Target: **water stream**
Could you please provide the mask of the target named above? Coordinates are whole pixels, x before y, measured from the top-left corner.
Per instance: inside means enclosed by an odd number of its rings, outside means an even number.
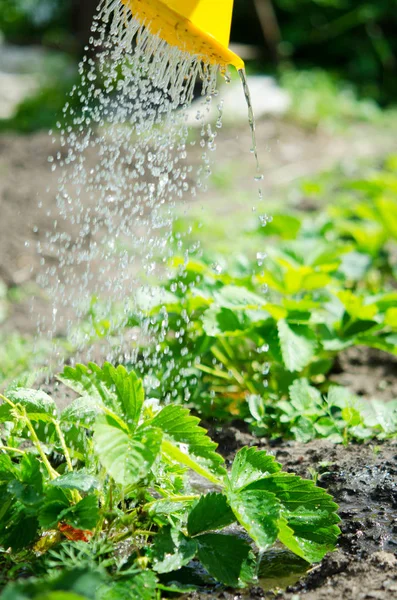
[[[53,229],[47,232],[45,243],[38,245],[43,268],[38,283],[51,294],[52,315],[41,314],[38,325],[39,334],[54,337],[65,334],[75,347],[84,349],[85,359],[135,361],[142,336],[152,336],[150,318],[139,328],[123,329],[123,317],[126,324],[132,311],[140,311],[133,298],[151,295],[154,284],[167,276],[167,265],[174,252],[173,227],[177,207],[204,190],[211,171],[212,153],[216,146],[217,129],[222,126],[222,101],[218,102],[219,117],[214,129],[207,121],[212,102],[218,97],[217,85],[220,77],[227,75],[219,65],[207,64],[152,35],[119,0],[102,0],[94,20],[87,54],[80,66],[81,82],[72,91],[54,135],[54,143],[61,143],[61,149],[50,160],[52,169],[59,173],[53,212]],[[246,76],[244,70],[240,74],[248,107],[248,118],[257,170],[255,179],[261,184],[254,115]],[[199,136],[193,139],[187,123],[187,112],[198,92],[203,99],[197,115]],[[97,340],[91,344],[92,331],[81,325],[87,315],[95,315]],[[109,335],[118,326],[123,333],[117,341]],[[178,244],[183,254],[183,241]]]

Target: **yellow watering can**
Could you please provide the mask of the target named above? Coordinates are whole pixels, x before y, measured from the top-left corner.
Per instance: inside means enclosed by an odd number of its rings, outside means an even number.
[[[244,63],[241,58],[228,49],[233,6],[233,0],[120,0],[128,7],[135,18],[144,24],[151,33],[159,36],[172,46],[176,46],[184,51],[197,56],[206,62],[219,64],[223,66],[232,65],[238,70],[244,69]]]

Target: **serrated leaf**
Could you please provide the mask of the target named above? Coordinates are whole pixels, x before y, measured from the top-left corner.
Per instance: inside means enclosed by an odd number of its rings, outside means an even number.
[[[203,329],[207,335],[212,337],[228,335],[229,336],[239,335],[251,326],[251,322],[245,311],[235,311],[229,308],[219,306],[215,304],[203,312],[202,321]]]
[[[321,394],[317,389],[310,385],[307,379],[303,378],[301,379],[296,379],[289,388],[289,393],[291,402],[295,409],[301,414],[306,414],[314,415],[318,414],[319,408],[321,408],[323,403]]]
[[[153,569],[159,573],[166,573],[179,569],[183,566],[188,564],[194,557],[197,551],[197,545],[195,541],[188,538],[179,530],[169,526],[164,528],[155,538],[152,550],[153,564]]]
[[[278,538],[291,550],[309,562],[316,562],[322,559],[325,554],[334,548],[340,531],[336,524],[341,520],[336,513],[337,506],[330,495],[323,489],[315,486],[314,482],[310,480],[305,480],[295,475],[284,473],[276,473],[249,485],[245,490],[263,490],[274,494],[281,503],[281,517],[279,521],[279,533]]]
[[[107,372],[107,376],[111,379],[114,385],[121,412],[117,412],[126,422],[132,432],[135,428],[139,419],[144,401],[144,391],[142,382],[133,371],[129,372],[121,365],[116,368],[109,363],[105,363],[103,370]]]
[[[11,460],[10,456],[6,454],[0,454],[0,484],[15,479],[17,473],[17,469],[15,464]]]
[[[277,324],[279,341],[283,360],[286,368],[291,372],[300,371],[309,364],[315,355],[316,343],[314,334],[309,327],[301,325],[295,325],[289,324],[285,319],[280,319]]]
[[[34,421],[39,420],[49,422],[57,415],[57,408],[55,403],[52,398],[43,391],[23,388],[9,390],[8,399],[14,403],[23,406],[30,419]],[[0,421],[13,420],[12,415],[12,407],[7,404],[1,404]]]
[[[88,396],[82,396],[75,400],[62,411],[60,418],[61,422],[64,423],[73,424],[89,428],[95,421],[98,415],[103,412],[103,404],[99,399]]]
[[[187,526],[189,535],[194,536],[201,533],[221,529],[235,522],[236,518],[233,512],[228,504],[226,496],[220,493],[212,492],[200,498],[196,504],[192,508],[189,513]]]
[[[373,400],[365,405],[362,412],[364,423],[367,427],[380,428],[387,434],[393,434],[397,433],[397,400],[391,401],[386,403],[382,401]]]
[[[295,423],[291,428],[291,432],[295,437],[296,440],[303,443],[306,443],[313,439],[317,438],[315,425],[306,417],[298,417],[295,422]]]
[[[38,525],[38,521],[36,516],[27,514],[26,509],[21,503],[15,501],[9,502],[5,502],[4,495],[2,498],[5,510],[2,510],[2,518],[0,524],[0,545],[6,549],[10,548],[15,552],[23,548],[27,548],[35,539],[37,535]]]
[[[101,368],[94,363],[88,363],[88,365],[76,364],[75,367],[65,366],[64,371],[56,377],[68,387],[77,393],[82,396],[90,396],[105,403],[108,392],[106,385],[106,380]]]
[[[280,516],[281,505],[275,494],[262,490],[248,490],[244,489],[235,493],[231,492],[228,495],[229,502],[238,521],[243,526],[254,541],[260,550],[264,550],[274,543],[277,538],[278,532],[278,527],[277,523]]]
[[[100,417],[94,428],[94,444],[95,450],[102,464],[106,469],[109,475],[118,483],[122,485],[134,485],[149,474],[151,467],[159,452],[162,439],[162,433],[160,429],[155,427],[143,429],[133,436],[108,423],[106,419]]]
[[[306,572],[310,565],[309,563],[289,550],[278,548],[274,548],[262,554],[258,567],[258,579],[266,581],[266,589],[272,589],[279,587],[284,586],[284,581],[290,586],[289,577],[293,574],[297,574],[301,575]]]
[[[40,503],[43,498],[43,479],[40,467],[40,461],[32,454],[26,453],[21,460],[19,471],[17,474],[18,480],[11,481],[7,487],[8,491],[12,494],[24,505],[32,507]]]
[[[145,571],[136,575],[132,578],[126,581],[118,582],[113,582],[108,586],[103,586],[97,591],[95,596],[96,600],[157,600],[157,595],[156,588],[157,580],[155,574],[150,571]]]
[[[244,447],[236,453],[232,467],[230,477],[230,485],[232,490],[236,491],[263,477],[281,470],[281,465],[275,460],[274,456],[268,454],[264,451],[260,450],[256,447]]]
[[[266,300],[262,297],[250,291],[244,286],[226,285],[219,290],[214,292],[214,299],[217,305],[220,306],[233,309],[235,308],[244,309],[256,309],[261,308],[266,304]]]
[[[144,392],[142,382],[133,371],[129,372],[121,365],[116,368],[109,363],[105,363],[102,368],[94,363],[90,363],[86,366],[80,364],[75,367],[65,367],[64,371],[58,378],[66,385],[83,396],[90,396],[100,401],[123,420],[127,423],[130,431],[134,430],[138,422],[144,400]]]
[[[250,553],[251,549],[249,544],[240,538],[231,535],[227,535],[212,533],[204,534],[195,538],[198,544],[198,556],[205,569],[218,581],[232,587],[241,587],[249,581],[253,576],[253,569],[251,568]]]
[[[60,476],[50,482],[52,486],[63,489],[77,490],[84,493],[87,493],[95,489],[99,489],[100,485],[99,481],[91,475],[82,471],[77,471],[75,472],[70,472]]]
[[[152,426],[161,429],[165,438],[162,445],[162,450],[173,459],[187,466],[215,483],[220,483],[215,476],[224,476],[226,472],[223,466],[224,460],[216,451],[217,444],[208,437],[206,430],[198,425],[200,420],[190,414],[189,410],[180,406],[168,405],[159,412],[151,421]]]
[[[69,502],[64,492],[58,488],[49,487],[46,491],[46,497],[45,502],[41,508],[38,517],[40,526],[44,529],[49,529],[57,525],[60,519],[59,517],[62,512],[69,507]]]
[[[76,504],[67,509],[59,515],[61,521],[64,521],[68,524],[76,528],[89,530],[94,529],[98,521],[99,517],[98,498],[94,495],[90,495],[85,497]]]

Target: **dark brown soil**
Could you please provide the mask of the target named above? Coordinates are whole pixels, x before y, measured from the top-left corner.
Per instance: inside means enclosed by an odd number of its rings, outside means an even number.
[[[360,346],[349,348],[338,356],[331,375],[330,379],[338,384],[349,388],[353,393],[370,399],[375,398],[387,401],[397,398],[397,357],[381,351]]]

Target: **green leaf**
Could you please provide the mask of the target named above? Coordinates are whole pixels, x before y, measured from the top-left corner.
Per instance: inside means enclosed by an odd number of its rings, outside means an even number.
[[[337,506],[330,495],[321,488],[316,487],[313,481],[302,479],[295,475],[284,473],[276,473],[249,485],[245,490],[262,490],[274,494],[281,503],[281,517],[278,522],[279,528],[278,539],[302,558],[310,562],[316,562],[322,559],[325,554],[334,548],[340,531],[336,524],[340,521],[336,513]]]
[[[219,483],[214,475],[223,476],[227,473],[223,467],[224,459],[216,452],[217,444],[208,437],[206,430],[198,425],[199,419],[191,415],[188,409],[174,405],[168,405],[159,412],[151,421],[152,425],[162,430],[165,438],[162,445],[162,450],[173,459],[184,464],[215,483]]]
[[[362,422],[362,418],[360,413],[356,408],[347,406],[348,407],[343,408],[341,412],[342,419],[344,420],[349,427],[353,427],[361,424]]]
[[[243,587],[254,575],[251,562],[251,553],[250,545],[242,539],[235,536],[211,533],[199,536],[195,538],[198,544],[198,556],[205,569],[218,581],[232,587]]]
[[[17,473],[17,469],[15,464],[11,460],[10,456],[6,454],[0,454],[0,484],[15,479]]]
[[[250,291],[245,287],[241,286],[227,285],[214,293],[214,299],[216,304],[221,307],[233,309],[261,309],[266,303],[266,299]]]
[[[262,490],[250,490],[244,489],[234,493],[232,492],[228,494],[229,502],[238,521],[243,526],[254,541],[260,550],[264,550],[274,543],[277,538],[278,532],[278,523],[281,508],[280,503],[275,494]]]
[[[305,573],[310,566],[310,564],[287,549],[281,548],[274,548],[265,553],[261,556],[258,568],[258,577],[262,580],[266,580],[266,584],[267,589],[273,589],[277,587],[281,587],[285,581],[287,585],[291,585],[287,579],[293,574],[297,574],[301,575]]]
[[[88,495],[81,500],[76,504],[70,505],[63,491],[57,488],[50,488],[47,494],[46,502],[39,513],[39,521],[42,528],[47,529],[55,526],[58,522],[63,521],[72,526],[79,529],[94,529],[98,521],[99,517],[98,498],[94,495]]]
[[[40,526],[44,529],[49,529],[55,526],[60,520],[60,516],[65,510],[69,508],[69,502],[64,492],[58,488],[49,487],[47,490],[45,502],[41,508],[38,514]]]
[[[81,471],[70,472],[65,474],[58,477],[54,480],[50,482],[50,486],[51,485],[58,488],[65,489],[77,490],[81,492],[86,493],[93,491],[95,489],[99,489],[100,485],[99,481],[94,477],[81,470]]]
[[[267,227],[261,227],[259,231],[262,234],[266,236],[271,236],[275,235],[279,236],[283,239],[288,239],[288,240],[296,238],[301,228],[301,222],[299,218],[294,216],[280,213],[281,214],[274,214],[271,222],[267,223]]]
[[[236,518],[227,502],[227,498],[223,494],[212,492],[200,498],[196,504],[192,508],[189,514],[187,526],[189,535],[194,536],[201,533],[221,529],[235,522]]]
[[[93,425],[98,415],[103,412],[103,403],[97,398],[93,398],[89,396],[83,396],[75,400],[63,410],[60,417],[61,423],[65,423],[72,424],[88,428]]]
[[[152,550],[153,564],[154,570],[159,573],[165,573],[176,570],[189,563],[195,557],[197,550],[197,545],[195,541],[188,538],[179,530],[171,527],[164,527],[161,531],[155,538]]]
[[[109,475],[118,483],[125,486],[134,485],[149,474],[151,467],[159,452],[162,438],[162,433],[160,429],[155,427],[143,429],[133,436],[108,423],[106,418],[99,417],[94,430],[94,444],[95,450],[102,464],[106,469]]]
[[[54,591],[44,594],[40,594],[40,600],[87,600],[87,596],[78,594],[74,592],[64,591]],[[34,600],[39,600],[36,596]]]
[[[109,380],[105,378],[101,368],[94,363],[88,363],[88,365],[76,364],[76,367],[65,366],[64,371],[56,377],[68,387],[77,393],[82,396],[89,396],[105,403],[108,393],[107,385]]]
[[[372,402],[368,403],[362,411],[364,423],[367,427],[379,428],[387,434],[391,435],[397,433],[397,400],[391,401],[386,403],[382,401],[373,400]]]
[[[237,491],[245,487],[255,481],[272,473],[275,473],[281,470],[281,465],[275,461],[274,456],[268,454],[264,451],[260,450],[256,447],[243,447],[236,455],[232,467],[230,477],[230,486],[233,491]]]
[[[118,401],[120,405],[121,412],[117,413],[128,423],[131,432],[135,429],[139,419],[144,401],[144,393],[142,379],[141,381],[133,371],[129,372],[121,365],[116,368],[109,363],[105,363],[103,370],[112,381],[114,385]]]
[[[315,425],[307,418],[302,416],[296,419],[295,424],[291,428],[291,432],[295,437],[296,440],[303,443],[306,443],[313,439],[317,438]]]
[[[239,335],[251,327],[251,322],[244,311],[235,311],[229,308],[219,306],[215,304],[206,310],[202,317],[202,323],[205,333],[209,336],[214,337],[228,335],[226,336]]]
[[[94,495],[90,495],[85,497],[76,504],[65,510],[64,512],[60,514],[60,520],[64,521],[68,524],[79,529],[88,529],[86,530],[94,529],[97,524],[99,517],[98,498]]]
[[[289,388],[290,399],[293,406],[301,415],[317,415],[324,405],[321,394],[317,389],[310,385],[307,379],[303,378],[301,379],[296,379]]]
[[[109,585],[103,586],[98,590],[95,596],[96,600],[156,600],[157,596],[156,589],[157,580],[155,574],[149,570],[136,575],[132,578],[126,581],[117,582],[113,582]]]
[[[300,371],[309,364],[315,355],[316,347],[316,343],[314,333],[306,326],[289,324],[286,320],[282,319],[277,322],[279,341],[283,360],[286,367],[290,372]]]
[[[104,577],[97,571],[89,571],[85,569],[76,568],[72,570],[62,570],[58,575],[54,572],[48,577],[30,578],[9,584],[0,597],[3,600],[49,600],[67,600],[81,599],[84,600],[97,600],[96,592]]]
[[[36,516],[27,514],[25,506],[14,500],[6,499],[2,494],[2,518],[0,522],[0,545],[5,549],[11,548],[13,552],[29,547],[34,541],[38,534],[38,521]]]
[[[130,431],[134,430],[138,422],[144,400],[144,392],[142,382],[134,372],[129,372],[121,365],[116,368],[109,363],[105,363],[101,368],[94,363],[90,363],[86,366],[80,364],[75,367],[65,367],[64,372],[58,378],[65,384],[83,396],[89,396],[101,402],[127,423]]]
[[[364,332],[367,332],[375,327],[379,327],[378,321],[368,320],[358,320],[356,321],[350,322],[343,328],[342,335],[343,338],[347,338],[355,336]]]
[[[57,414],[57,408],[55,403],[52,398],[42,391],[30,389],[19,388],[15,389],[9,390],[8,399],[14,403],[22,405],[31,420],[51,421]],[[0,421],[13,420],[11,414],[12,408],[7,404],[1,404]]]
[[[33,455],[27,452],[22,459],[20,465],[19,473],[17,474],[18,480],[11,481],[8,485],[7,490],[12,494],[24,505],[32,507],[40,503],[43,498],[43,479],[40,466],[40,461]]]

